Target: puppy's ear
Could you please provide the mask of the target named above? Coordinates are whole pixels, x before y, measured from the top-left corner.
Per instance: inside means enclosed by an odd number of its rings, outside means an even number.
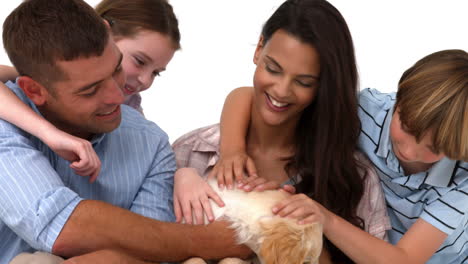
[[[269,221],[263,221],[259,223],[262,229],[262,235],[264,239],[260,247],[259,256],[263,263],[268,264],[282,264],[286,263],[293,264],[301,264],[306,261],[310,263],[315,263],[320,255],[322,247],[322,230],[321,225],[317,224],[301,225],[296,224],[293,220],[281,218],[276,218]]]

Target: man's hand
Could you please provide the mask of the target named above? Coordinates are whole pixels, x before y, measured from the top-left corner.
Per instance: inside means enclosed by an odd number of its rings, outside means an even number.
[[[211,253],[209,259],[219,259],[227,257],[235,257],[245,259],[252,257],[254,253],[251,249],[244,245],[238,245],[235,239],[236,235],[235,231],[229,227],[230,223],[226,221],[214,221],[214,222],[206,226],[206,232],[210,233],[211,238],[213,234],[216,234],[216,238],[217,248],[223,248],[222,252],[219,252],[219,255],[213,255],[212,244],[207,241],[203,241],[207,244],[207,248],[210,248],[209,252]]]

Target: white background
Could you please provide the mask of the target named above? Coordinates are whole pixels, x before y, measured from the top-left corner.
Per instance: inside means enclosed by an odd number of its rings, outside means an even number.
[[[233,89],[240,86],[251,85],[254,66],[252,62],[253,53],[262,25],[283,0],[170,0],[179,19],[182,41],[182,50],[178,51],[162,76],[156,79],[151,89],[143,93],[143,107],[147,118],[155,122],[169,134],[171,142],[184,133],[198,127],[218,122],[225,96]],[[395,91],[398,80],[403,71],[425,55],[440,50],[454,48],[468,50],[468,0],[394,0],[390,1],[372,0],[331,0],[330,2],[340,11],[347,21],[353,36],[360,75],[360,88],[373,87],[383,91]],[[22,1],[18,0],[2,0],[0,14],[2,24],[5,17]],[[1,46],[0,64],[11,65]],[[90,5],[95,6],[99,0],[86,0]]]

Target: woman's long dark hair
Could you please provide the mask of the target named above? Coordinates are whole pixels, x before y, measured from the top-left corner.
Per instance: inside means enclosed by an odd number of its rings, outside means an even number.
[[[353,44],[350,32],[344,19],[337,9],[325,0],[288,0],[281,5],[269,19],[264,26],[262,33],[265,44],[278,29],[284,30],[304,43],[309,43],[316,49],[320,57],[320,72],[319,86],[316,97],[311,105],[304,110],[296,131],[296,151],[287,166],[287,171],[292,168],[303,179],[298,185],[298,191],[308,194],[312,198],[330,210],[358,227],[363,228],[364,223],[356,214],[358,205],[364,192],[364,177],[357,171],[362,166],[355,157],[360,129],[360,123],[357,112],[358,75],[357,71]],[[353,262],[326,239],[325,245],[329,251],[334,262],[345,263]]]

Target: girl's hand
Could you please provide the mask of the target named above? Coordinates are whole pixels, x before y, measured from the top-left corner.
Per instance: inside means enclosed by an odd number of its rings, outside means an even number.
[[[187,224],[204,224],[204,213],[210,222],[214,221],[214,215],[209,200],[210,197],[218,206],[223,207],[224,203],[219,196],[203,178],[199,175],[195,169],[191,168],[182,168],[177,170],[174,176],[174,209],[176,217],[176,221],[180,223],[184,219]]]
[[[321,223],[325,227],[328,220],[328,211],[321,205],[304,194],[297,194],[291,196],[280,202],[275,205],[272,209],[273,213],[280,216],[299,220],[298,221],[298,224],[307,224],[317,222]]]
[[[91,143],[87,140],[73,136],[54,127],[49,131],[43,131],[43,135],[40,139],[54,151],[58,155],[64,159],[71,162],[70,167],[77,175],[88,177],[90,182],[94,182],[98,177],[101,167],[101,162],[93,148]]]
[[[243,173],[247,172],[248,177],[258,177],[256,168],[254,163],[252,159],[244,152],[236,152],[226,155],[222,155],[210,173],[208,178],[216,178],[218,183],[219,188],[222,189],[226,186],[229,190],[234,188],[234,180],[238,186],[241,187],[245,178]]]

